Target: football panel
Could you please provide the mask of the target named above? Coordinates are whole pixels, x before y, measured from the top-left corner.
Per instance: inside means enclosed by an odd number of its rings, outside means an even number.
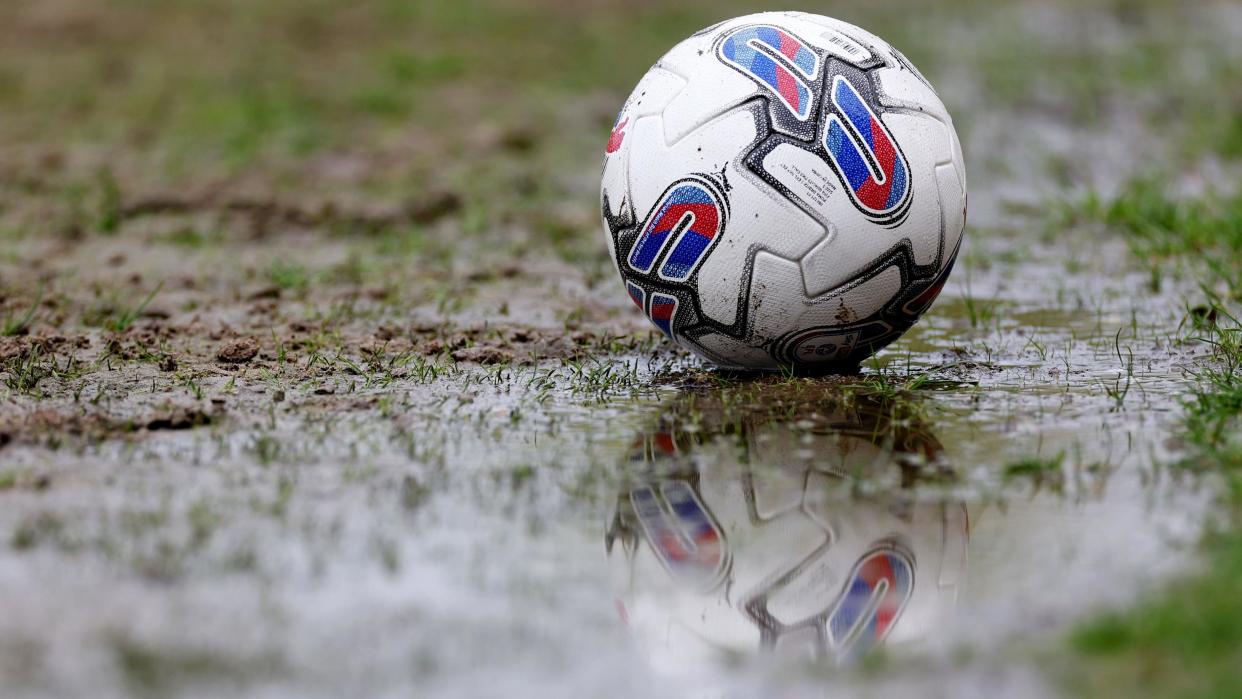
[[[711,330],[700,333],[681,335],[681,342],[722,367],[747,370],[766,369],[776,369],[779,365],[765,349],[752,346],[742,341]]]
[[[869,50],[873,59],[882,61],[887,65],[897,65],[898,62],[889,43],[875,35],[855,25],[834,18],[808,13],[795,13],[801,15],[807,21],[836,31],[848,37]]]
[[[879,68],[872,73],[876,76],[879,89],[879,102],[887,108],[902,109],[925,114],[940,121],[945,125],[950,137],[950,150],[948,162],[952,162],[964,190],[966,178],[960,143],[954,128],[952,119],[943,103],[930,85],[917,74],[904,67]]]
[[[839,187],[828,199],[824,209],[830,212],[836,233],[801,259],[808,295],[818,295],[841,286],[863,273],[896,244],[908,239],[913,253],[913,262],[918,265],[931,265],[940,261],[943,238],[940,195],[935,175],[936,162],[951,159],[952,149],[947,130],[937,120],[902,114],[886,113],[881,117],[901,146],[909,163],[911,198],[909,212],[904,220],[894,228],[887,228],[871,221],[853,205],[844,189]]]
[[[802,39],[828,55],[860,67],[875,61],[872,52],[846,33],[842,32],[839,23],[824,22],[829,18],[807,13],[792,11],[760,13],[744,18],[753,23],[771,23],[778,26],[787,27]]]
[[[662,133],[661,116],[642,117],[635,123],[630,137],[633,143],[629,152],[630,173],[642,173],[641,177],[632,175],[629,185],[629,193],[636,211],[642,216],[647,215],[669,186],[676,182],[696,173],[720,173],[742,151],[754,141],[757,133],[753,116],[744,110],[723,115],[697,129],[688,137],[670,147],[665,144]]]
[[[944,241],[945,259],[942,263],[942,269],[952,262],[951,255],[955,254],[964,231],[966,211],[965,190],[958,177],[958,169],[951,163],[936,165],[936,178],[944,223]]]
[[[884,107],[892,109],[904,109],[925,114],[945,124],[951,125],[952,121],[940,98],[928,84],[903,66],[878,68],[871,73],[878,87],[878,101]]]
[[[620,111],[605,149],[605,158],[601,181],[601,200],[607,207],[607,215],[617,219],[634,214],[633,209],[625,210],[629,202],[629,153],[633,143],[632,134],[633,124],[643,117],[660,113],[671,99],[685,87],[685,81],[677,75],[661,70],[657,67],[650,70],[640,81]]]
[[[757,252],[764,252],[791,260],[799,259],[826,237],[827,230],[791,201],[747,173],[739,162],[730,167],[732,189],[729,194],[731,205],[731,218],[719,245],[702,265],[699,277],[699,293],[703,311],[706,316],[724,325],[732,325],[736,321],[740,295],[744,294],[747,281],[752,279],[748,263]]]
[[[686,88],[670,101],[663,113],[663,143],[670,145],[675,144],[692,132],[723,113],[759,94],[759,88],[753,81],[718,60],[714,51],[714,43],[721,34],[732,30],[744,23],[745,17],[729,21],[706,33],[693,36],[679,44],[662,57],[657,65],[663,69],[681,75],[686,82]]]
[[[753,316],[752,344],[765,346],[778,361],[809,366],[826,366],[850,362],[877,338],[890,334],[895,325],[875,317],[899,294],[903,282],[901,269],[894,263],[879,267],[849,286],[815,298],[807,298],[801,286],[797,263],[761,253],[756,259],[751,305]]]
[[[883,120],[899,139],[910,164],[910,174],[913,197],[908,218],[895,229],[910,241],[914,263],[920,266],[937,265],[943,252],[944,233],[941,216],[942,204],[936,178],[937,165],[951,163],[953,151],[948,129],[942,122],[925,116],[901,113],[886,113]]]

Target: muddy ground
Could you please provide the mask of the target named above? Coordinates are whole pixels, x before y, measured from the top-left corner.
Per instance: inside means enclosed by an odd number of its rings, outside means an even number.
[[[617,106],[647,66],[680,37],[727,16],[765,8],[734,3],[613,3],[232,1],[180,3],[18,0],[0,25],[0,535],[0,687],[4,696],[544,696],[829,695],[932,689],[947,696],[1100,691],[1065,635],[1109,610],[1124,610],[1211,564],[1199,544],[1229,513],[1220,472],[1182,467],[1196,445],[1185,426],[1185,403],[1221,356],[1201,335],[1228,306],[1240,257],[1177,253],[1121,228],[1117,201],[1203,202],[1228,193],[1242,155],[1242,15],[1233,3],[1132,1],[827,5],[807,8],[860,24],[893,41],[938,86],[965,143],[972,215],[958,268],[926,318],[854,377],[722,376],[659,339],[621,290],[597,227],[598,164]],[[684,603],[645,587],[623,496],[653,473],[695,472],[731,503],[779,502],[738,568],[809,555],[826,531],[905,532],[939,594],[887,649],[856,665],[834,650],[816,662],[739,652],[686,653],[672,633]]]

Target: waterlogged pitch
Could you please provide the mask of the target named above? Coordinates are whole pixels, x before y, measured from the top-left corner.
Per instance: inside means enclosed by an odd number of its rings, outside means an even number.
[[[599,231],[599,145],[619,156],[649,122],[616,109],[652,62],[699,27],[767,8],[733,3],[397,3],[363,0],[345,6],[292,0],[173,3],[18,0],[0,23],[0,504],[0,695],[10,698],[419,696],[610,697],[913,695],[1223,695],[1237,686],[1239,564],[1237,418],[1242,379],[1236,307],[1242,270],[1242,199],[1235,190],[1242,147],[1236,108],[1242,26],[1236,2],[889,2],[835,10],[900,47],[952,113],[970,178],[970,229],[935,306],[854,374],[811,379],[786,370],[754,378],[721,373],[664,337],[685,311],[671,236],[652,255],[623,245],[615,262],[649,268],[642,313],[622,290]],[[705,47],[736,88],[825,131],[828,82],[766,87],[742,70],[741,48]],[[653,186],[634,207],[636,226],[666,193],[688,207],[720,191],[691,172]],[[691,230],[722,244],[744,206],[734,201],[716,222],[696,215]],[[913,217],[923,190],[901,129],[884,122],[909,164]],[[833,174],[838,202],[863,216],[843,182]],[[790,76],[806,62],[791,48]]]

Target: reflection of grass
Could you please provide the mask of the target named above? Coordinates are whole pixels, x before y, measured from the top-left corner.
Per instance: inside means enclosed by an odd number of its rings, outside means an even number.
[[[918,401],[913,400],[913,393],[920,391],[941,391],[962,389],[966,384],[960,381],[937,377],[937,370],[925,371],[914,371],[908,366],[901,370],[893,370],[887,367],[882,367],[874,356],[870,362],[872,371],[864,375],[851,385],[847,392],[857,391],[865,394],[869,397],[887,400],[906,399],[917,405]]]
[[[232,656],[200,650],[145,644],[127,637],[118,636],[106,639],[112,644],[116,663],[127,686],[139,696],[164,696],[174,693],[173,688],[206,684],[221,677],[240,678],[263,677],[276,671],[281,665],[280,658],[266,654],[255,656]]]
[[[1028,477],[1037,478],[1047,476],[1055,476],[1059,474],[1064,460],[1064,453],[1060,453],[1056,456],[1048,458],[1034,457],[1027,457],[1011,463],[1004,468],[1005,477]]]
[[[1103,381],[1100,382],[1101,387],[1114,403],[1112,410],[1120,410],[1124,405],[1125,400],[1131,388],[1133,379],[1134,358],[1132,349],[1128,347],[1124,348],[1124,355],[1120,340],[1122,330],[1120,328],[1115,337],[1115,349],[1116,355],[1124,371],[1113,381],[1111,385]]]

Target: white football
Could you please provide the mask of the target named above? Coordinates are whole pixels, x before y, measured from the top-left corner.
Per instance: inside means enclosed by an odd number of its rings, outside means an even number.
[[[655,326],[680,345],[722,367],[740,369],[793,368],[826,371],[851,367],[899,337],[931,305],[951,270],[965,226],[966,186],[961,148],[950,117],[933,88],[902,54],[878,37],[847,23],[814,14],[782,12],[748,15],[707,28],[672,48],[641,80],[621,110],[607,146],[601,188],[603,222],[610,251],[630,295]]]

